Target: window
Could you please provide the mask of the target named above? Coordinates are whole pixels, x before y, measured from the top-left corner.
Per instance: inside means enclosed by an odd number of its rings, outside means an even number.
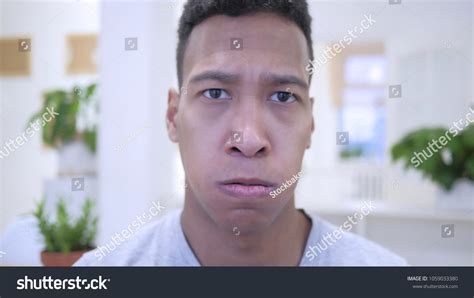
[[[335,61],[335,70],[331,79],[336,82],[333,87],[334,97],[338,111],[338,131],[349,131],[349,144],[340,147],[340,157],[345,158],[359,157],[382,160],[384,156],[386,133],[386,111],[385,106],[386,90],[387,60],[379,46],[368,45],[354,48],[350,48]]]

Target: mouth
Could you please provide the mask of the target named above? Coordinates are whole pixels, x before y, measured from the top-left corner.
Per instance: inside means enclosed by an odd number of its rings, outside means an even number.
[[[269,193],[275,188],[276,184],[256,178],[237,178],[233,179],[227,180],[218,183],[218,188],[223,192],[228,195],[239,198],[248,198],[253,199],[269,196]]]

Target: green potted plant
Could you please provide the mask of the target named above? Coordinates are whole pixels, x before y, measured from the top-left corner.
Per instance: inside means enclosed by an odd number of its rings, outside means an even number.
[[[31,117],[30,122],[42,121],[42,136],[43,144],[49,147],[57,149],[59,153],[59,175],[95,174],[95,155],[97,144],[97,121],[98,105],[96,95],[97,84],[91,84],[85,87],[75,86],[70,90],[52,90],[44,93],[44,101],[40,110]],[[43,121],[42,116],[50,110],[54,110],[57,115],[48,121]]]
[[[355,147],[355,148],[344,149],[341,151],[340,151],[339,155],[342,160],[346,160],[355,159],[362,157],[364,153],[363,149],[359,147]]]
[[[422,173],[423,176],[428,178],[436,184],[440,189],[440,193],[439,197],[444,201],[449,200],[458,200],[457,204],[464,200],[467,204],[460,204],[464,207],[472,209],[473,202],[472,195],[474,191],[474,126],[470,125],[462,130],[455,136],[448,130],[442,127],[436,128],[425,128],[419,129],[408,134],[390,148],[393,161],[402,160],[406,169],[414,169]],[[434,140],[443,142],[437,142],[440,149],[433,145],[429,148],[430,141],[432,144]]]
[[[37,205],[34,214],[38,222],[40,232],[43,236],[45,247],[41,254],[42,263],[46,266],[71,266],[86,252],[93,249],[93,243],[96,235],[98,219],[92,213],[94,205],[92,200],[86,199],[82,206],[82,211],[80,215],[76,220],[72,220],[70,214],[66,208],[65,200],[61,199],[56,203],[56,217],[54,221],[50,220],[45,210],[45,200],[40,201]]]

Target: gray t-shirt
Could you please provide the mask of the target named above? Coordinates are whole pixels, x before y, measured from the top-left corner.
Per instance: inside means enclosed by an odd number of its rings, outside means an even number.
[[[106,245],[100,246],[94,250],[86,253],[74,266],[200,266],[199,262],[195,256],[184,235],[180,222],[181,210],[175,210],[164,216],[155,222],[151,223],[137,231],[134,235],[121,243],[109,241]],[[300,266],[407,266],[407,261],[375,243],[349,232],[337,233],[342,229],[325,221],[313,214],[307,214],[312,222],[312,227],[306,244],[306,248],[300,262]]]

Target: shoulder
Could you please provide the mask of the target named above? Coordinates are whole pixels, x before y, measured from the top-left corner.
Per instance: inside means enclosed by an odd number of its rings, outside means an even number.
[[[351,232],[355,228],[354,224],[345,222],[343,226],[338,227],[333,225],[313,214],[309,214],[312,220],[313,224],[303,258],[302,265],[305,266],[408,266],[406,260],[378,244],[362,237]]]
[[[174,210],[165,215],[153,222],[146,223],[141,226],[136,223],[135,225],[131,224],[115,234],[110,236],[100,245],[95,249],[83,255],[73,266],[148,266],[167,261],[166,258],[173,257],[170,253],[176,241],[176,235],[179,230],[180,218],[181,210]],[[126,230],[129,237],[117,237],[117,235],[126,234],[122,232]]]

